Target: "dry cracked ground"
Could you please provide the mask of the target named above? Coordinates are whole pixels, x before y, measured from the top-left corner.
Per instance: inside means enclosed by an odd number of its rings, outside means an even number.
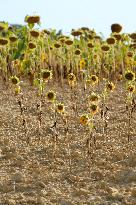
[[[54,114],[50,104],[44,99],[42,103],[42,124],[40,130],[38,128],[38,116],[37,105],[39,101],[36,88],[29,86],[27,82],[22,84],[23,96],[23,103],[26,128],[23,125],[22,119],[18,102],[19,97],[14,95],[11,85],[7,88],[0,83],[0,205],[78,205],[136,205],[136,151],[135,147],[136,143],[136,111],[133,112],[132,124],[130,129],[131,139],[129,144],[127,140],[128,126],[128,120],[125,103],[125,92],[122,83],[118,83],[115,90],[107,101],[107,105],[109,109],[108,114],[108,126],[103,136],[101,120],[99,112],[96,116],[95,124],[96,128],[94,135],[96,139],[96,148],[92,144],[90,157],[87,154],[87,146],[88,130],[79,124],[79,116],[87,109],[86,104],[86,99],[88,92],[83,90],[82,86],[75,90],[75,94],[72,94],[67,84],[61,87],[57,84],[53,84],[47,85],[45,92],[51,89],[56,92],[58,101],[62,101],[66,106],[65,108],[68,114],[68,133],[66,137],[65,120],[58,114],[56,128],[51,128],[54,123]],[[54,145],[53,141],[55,135],[56,137],[56,149],[54,152]],[[77,104],[77,111],[75,111],[75,104]]]

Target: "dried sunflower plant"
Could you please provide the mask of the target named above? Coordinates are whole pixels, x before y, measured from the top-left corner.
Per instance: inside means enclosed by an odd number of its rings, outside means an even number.
[[[81,125],[87,126],[88,134],[86,142],[87,150],[87,154],[89,161],[89,173],[91,168],[91,164],[94,160],[94,157],[95,151],[97,147],[96,140],[95,132],[96,128],[95,121],[95,115],[99,112],[100,108],[99,109],[100,96],[92,91],[88,97],[88,113],[84,114],[83,113],[80,117],[80,121]]]
[[[115,90],[115,86],[113,82],[109,81],[108,82],[105,78],[104,81],[104,88],[101,94],[101,114],[102,124],[103,130],[102,132],[104,136],[106,129],[108,125],[108,114],[107,116],[109,109],[107,105],[107,102],[106,102],[109,97],[110,97],[110,93],[113,92],[114,88]]]
[[[126,126],[128,131],[127,130],[127,134],[128,142],[130,142],[131,138],[131,133],[132,117],[135,110],[136,104],[134,99],[135,93],[135,73],[133,71],[129,70],[128,69],[125,73],[125,77],[124,75],[126,82],[126,89],[127,93],[126,102],[126,109],[128,121],[128,125]]]
[[[45,87],[48,82],[52,77],[52,72],[50,70],[46,69],[43,70],[42,69],[39,75],[39,78],[35,79],[35,82],[34,82],[37,87],[38,87],[38,91],[39,101],[37,104],[37,108],[38,120],[38,126],[39,134],[40,136],[40,132],[42,124],[42,106],[44,102],[44,93]],[[49,96],[50,98],[51,93]]]
[[[24,102],[24,97],[23,92],[20,85],[21,83],[21,82],[17,76],[11,76],[10,80],[11,80],[12,85],[12,89],[14,92],[15,97],[17,98],[17,102],[19,106],[20,112],[20,120],[22,123],[22,124],[24,131],[25,135],[25,139],[27,143],[28,145],[30,141],[30,140],[28,132],[28,128],[27,121],[25,113],[26,109],[27,111],[26,105],[25,107],[23,100]]]

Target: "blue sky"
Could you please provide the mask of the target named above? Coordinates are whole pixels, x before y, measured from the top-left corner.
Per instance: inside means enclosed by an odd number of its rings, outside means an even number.
[[[95,29],[98,33],[101,32],[106,36],[110,33],[110,25],[113,23],[119,23],[123,25],[123,32],[132,32],[136,31],[136,0],[67,0],[9,0],[0,0],[0,21],[4,20],[12,23],[24,23],[24,18],[26,14],[30,15],[37,14],[41,16],[41,20],[42,22],[41,26],[45,28],[56,28],[57,30],[62,29],[65,33],[69,32],[73,28],[78,28],[82,26],[87,26]]]

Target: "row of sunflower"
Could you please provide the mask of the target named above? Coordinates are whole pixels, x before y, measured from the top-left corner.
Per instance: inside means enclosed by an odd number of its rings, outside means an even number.
[[[136,33],[127,34],[121,33],[122,29],[122,26],[118,24],[112,24],[111,29],[111,35],[106,39],[104,39],[93,30],[86,27],[83,27],[79,29],[72,29],[70,36],[59,34],[53,30],[49,30],[45,29],[41,30],[35,27],[36,24],[40,25],[40,16],[26,16],[25,19],[26,25],[18,28],[10,26],[8,23],[0,23],[0,65],[3,79],[9,80],[9,76],[13,76],[15,75],[19,77],[24,76],[28,78],[32,77],[33,81],[40,76],[41,70],[46,69],[51,70],[55,79],[60,80],[63,84],[63,78],[67,77],[69,73],[74,73],[78,81],[79,80],[84,79],[88,80],[91,75],[97,75],[99,79],[106,78],[110,80],[121,80],[126,72],[127,70],[135,72],[136,60],[136,54],[135,50],[136,46]]]

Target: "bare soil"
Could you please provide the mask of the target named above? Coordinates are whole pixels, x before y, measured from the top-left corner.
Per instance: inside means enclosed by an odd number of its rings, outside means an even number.
[[[125,102],[125,93],[123,85],[119,82],[115,90],[107,101],[107,105],[109,109],[108,114],[108,126],[103,136],[102,130],[102,121],[100,117],[100,111],[96,116],[95,124],[96,128],[94,135],[96,139],[96,147],[92,144],[90,156],[87,152],[87,140],[89,135],[88,130],[79,123],[79,115],[87,111],[86,100],[89,91],[84,91],[80,85],[73,95],[67,84],[62,87],[55,83],[47,85],[45,92],[50,89],[56,92],[58,101],[64,102],[66,112],[68,113],[68,133],[66,137],[66,131],[65,122],[60,114],[58,115],[56,128],[51,128],[54,123],[54,114],[49,103],[44,99],[42,103],[42,124],[40,130],[38,128],[38,116],[37,105],[39,102],[39,97],[37,94],[37,89],[26,83],[22,84],[24,114],[26,122],[27,133],[25,132],[18,102],[19,97],[14,95],[12,88],[6,88],[1,81],[0,86],[0,205],[74,205],[78,204],[97,205],[136,205],[136,111],[134,111],[130,132],[131,138],[129,144],[127,139],[128,127],[128,120]],[[54,154],[54,144],[53,142],[54,136],[57,136],[57,146]],[[100,85],[97,92],[100,92],[102,86]],[[71,159],[71,165],[69,165],[69,159]],[[75,110],[75,103],[77,107]]]

